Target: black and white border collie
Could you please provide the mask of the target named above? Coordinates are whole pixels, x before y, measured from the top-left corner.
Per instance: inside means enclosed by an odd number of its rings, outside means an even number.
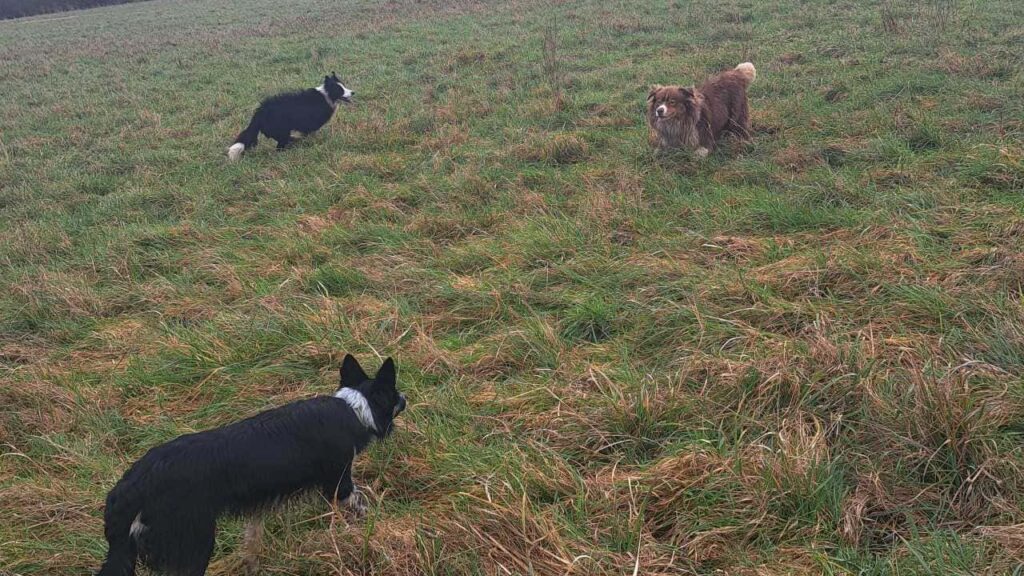
[[[228,157],[232,162],[240,159],[246,149],[256,147],[261,132],[267,137],[277,141],[277,149],[282,150],[292,142],[292,132],[298,132],[307,135],[317,131],[331,119],[339,101],[350,102],[354,93],[342,84],[333,71],[331,76],[325,76],[322,84],[315,88],[276,95],[263,100],[255,112],[248,126],[237,136],[233,145],[228,148]]]
[[[371,379],[351,355],[345,357],[340,372],[340,386],[334,395],[297,401],[220,428],[183,436],[153,448],[132,465],[107,496],[104,518],[109,551],[98,576],[134,576],[137,558],[153,570],[191,576],[204,575],[214,547],[217,517],[227,514],[253,516],[287,497],[313,489],[330,501],[338,500],[362,512],[364,506],[351,478],[353,458],[375,439],[383,439],[391,433],[394,419],[406,408],[406,399],[397,389],[395,364],[389,357]],[[248,527],[245,540],[254,536]]]

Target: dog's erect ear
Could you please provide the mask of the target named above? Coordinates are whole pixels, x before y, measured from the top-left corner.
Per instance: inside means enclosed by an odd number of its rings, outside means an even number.
[[[384,385],[392,388],[396,387],[396,371],[393,359],[389,357],[383,362],[374,379],[375,383]]]
[[[361,367],[356,359],[350,354],[346,354],[340,370],[340,387],[357,387],[361,384],[370,379]]]
[[[333,79],[338,80],[338,78],[336,72],[332,71],[331,76]]]
[[[325,76],[324,79],[324,84],[328,84],[329,83],[331,79],[329,76]]]

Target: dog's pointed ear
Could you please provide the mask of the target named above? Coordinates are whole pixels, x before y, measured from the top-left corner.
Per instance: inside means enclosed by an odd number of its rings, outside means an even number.
[[[340,369],[340,387],[356,387],[370,379],[356,359],[350,354],[346,354]]]
[[[376,383],[392,387],[396,387],[396,369],[393,359],[390,357],[383,362],[374,379]]]
[[[336,72],[332,71],[331,73],[331,77],[337,80],[338,78]]]
[[[324,84],[326,84],[330,81],[330,77],[329,76],[325,76],[324,79]]]

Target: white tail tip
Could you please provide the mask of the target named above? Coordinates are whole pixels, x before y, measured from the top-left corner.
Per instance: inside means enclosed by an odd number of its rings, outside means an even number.
[[[756,79],[756,70],[754,65],[750,62],[745,62],[737,65],[735,69],[739,71],[745,75],[751,83]]]
[[[236,143],[228,148],[228,158],[232,161],[236,161],[240,159],[245,149],[245,145],[241,143]]]

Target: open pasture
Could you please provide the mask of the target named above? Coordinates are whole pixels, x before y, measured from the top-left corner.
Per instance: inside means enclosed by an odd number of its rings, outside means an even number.
[[[266,574],[412,575],[725,574],[738,576],[1012,574],[1024,563],[1024,65],[1024,3],[1016,1],[509,1],[158,0],[0,23],[0,575],[82,574],[102,561],[102,499],[127,465],[157,443],[334,388],[342,354],[395,356],[409,405],[393,438],[358,459],[354,479],[370,493],[371,514],[359,521],[311,499],[271,515],[262,562]],[[642,111],[650,84],[695,82],[748,59],[759,69],[750,91],[754,136],[750,147],[728,143],[705,161],[651,155]],[[357,94],[320,133],[279,154],[268,141],[231,165],[224,152],[262,97],[280,90],[314,86],[334,69]],[[211,574],[238,574],[241,522],[223,522]]]

